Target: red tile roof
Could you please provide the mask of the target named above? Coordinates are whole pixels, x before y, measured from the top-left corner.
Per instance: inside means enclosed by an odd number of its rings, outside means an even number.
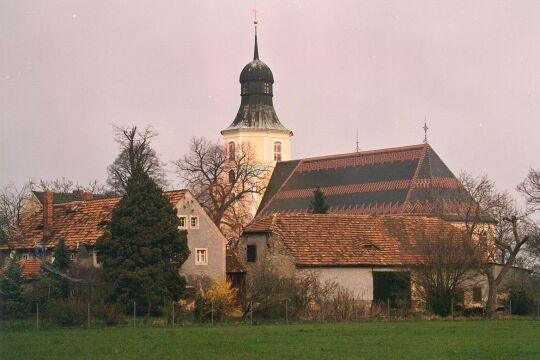
[[[472,198],[442,160],[428,144],[417,145],[312,158],[307,158],[277,163],[257,212],[263,216],[275,213],[307,213],[314,190],[318,188],[325,194],[330,213],[339,213],[363,215],[376,215],[387,214],[429,216],[442,213],[445,219],[463,221],[465,211],[471,204]],[[483,215],[482,221],[492,222],[494,220]]]
[[[27,259],[19,260],[18,263],[21,267],[21,272],[22,276],[28,276],[34,274],[40,273],[42,271],[41,268],[41,261],[38,259],[33,258],[35,259]]]
[[[245,229],[244,234],[260,232],[271,232],[283,243],[295,260],[297,265],[318,266],[393,266],[418,265],[426,261],[425,255],[425,244],[428,239],[441,239],[447,241],[456,241],[463,238],[463,232],[448,222],[436,217],[390,215],[382,216],[335,214],[274,214],[256,220]]]
[[[109,198],[84,201],[76,201],[53,205],[53,230],[51,238],[45,245],[48,249],[56,245],[59,238],[64,238],[66,245],[70,247],[76,247],[77,243],[84,244],[93,245],[100,236],[104,233],[106,222],[110,221],[113,209],[122,197],[109,197]],[[33,248],[36,244],[43,243],[43,213],[42,209],[31,214],[22,220],[18,230],[19,232],[19,240],[9,243],[13,248]],[[185,190],[164,192],[174,206],[181,200],[184,198]]]

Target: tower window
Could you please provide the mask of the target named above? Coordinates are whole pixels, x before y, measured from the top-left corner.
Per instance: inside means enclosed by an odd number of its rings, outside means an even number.
[[[282,143],[280,142],[274,142],[274,161],[281,161],[282,159]]]
[[[235,159],[235,143],[231,141],[231,142],[228,143],[228,159],[234,161]]]
[[[241,94],[243,95],[247,94],[248,90],[248,85],[247,83],[243,83],[241,86]]]
[[[228,179],[230,184],[234,184],[235,180],[236,180],[235,176],[235,172],[234,170],[230,170],[228,174]]]
[[[265,94],[269,94],[270,92],[270,84],[268,83],[264,83],[263,88]]]

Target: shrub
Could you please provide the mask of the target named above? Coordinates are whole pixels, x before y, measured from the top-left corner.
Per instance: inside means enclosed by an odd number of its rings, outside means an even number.
[[[47,316],[48,320],[57,325],[69,327],[80,326],[86,322],[87,318],[87,303],[75,298],[68,298],[66,299],[56,299],[49,302],[47,310]]]
[[[102,319],[107,326],[112,326],[117,325],[124,322],[124,317],[122,312],[120,308],[117,304],[107,304],[103,303],[94,306],[92,310],[94,315],[93,316],[97,318]]]
[[[208,290],[201,289],[195,298],[194,314],[196,319],[204,321],[212,317],[212,310],[214,319],[221,321],[234,307],[236,296],[236,290],[232,288],[231,283],[225,279],[220,279],[213,282],[212,286]]]

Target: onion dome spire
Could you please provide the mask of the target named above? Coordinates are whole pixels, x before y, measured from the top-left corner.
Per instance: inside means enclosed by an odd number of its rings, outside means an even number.
[[[259,60],[258,48],[257,33],[257,25],[258,23],[256,15],[256,9],[255,11],[254,27],[255,29],[255,41],[254,52],[254,56],[253,60]]]
[[[272,72],[268,66],[259,59],[257,31],[258,22],[255,14],[254,24],[255,30],[254,59],[244,67],[240,75],[241,91],[241,103],[237,114],[232,124],[221,133],[241,129],[264,130],[282,131],[293,134],[281,124],[273,106],[273,88],[274,80]]]

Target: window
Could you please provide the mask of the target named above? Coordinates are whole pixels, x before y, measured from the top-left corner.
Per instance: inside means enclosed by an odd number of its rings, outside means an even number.
[[[256,262],[257,258],[257,250],[256,245],[247,245],[247,261],[250,262]]]
[[[205,248],[198,248],[196,249],[196,253],[195,264],[198,265],[207,265],[208,263],[208,250]]]
[[[30,259],[30,255],[28,254],[23,254],[22,256],[22,260],[28,260]]]
[[[473,287],[473,302],[481,302],[482,300],[482,288],[480,287]]]
[[[480,238],[480,243],[482,247],[487,248],[488,242],[488,234],[486,230],[482,230],[480,233],[479,240]]]
[[[179,228],[182,229],[187,229],[187,216],[179,216]]]
[[[269,94],[270,92],[270,84],[268,83],[264,83],[263,88],[263,90],[265,94]]]
[[[76,253],[72,252],[70,255],[70,260],[75,260],[76,258]]]
[[[230,170],[228,174],[229,185],[230,184],[234,184],[235,180],[236,180],[235,175],[235,174],[234,170]]]
[[[199,227],[199,220],[198,216],[191,216],[190,219],[190,228],[194,229],[198,229]]]
[[[248,90],[248,85],[249,84],[245,83],[241,85],[241,95],[243,95],[247,94]]]
[[[236,160],[235,159],[235,143],[231,141],[231,142],[228,143],[228,159],[232,161]]]
[[[282,146],[281,142],[275,142],[274,145],[274,161],[281,161],[282,159]]]

